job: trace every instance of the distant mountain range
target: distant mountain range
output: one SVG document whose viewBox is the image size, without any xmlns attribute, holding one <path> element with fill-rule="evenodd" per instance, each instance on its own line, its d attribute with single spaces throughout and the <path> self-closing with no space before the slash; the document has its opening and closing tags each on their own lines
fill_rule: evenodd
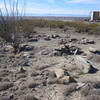
<svg viewBox="0 0 100 100">
<path fill-rule="evenodd" d="M 81 16 L 83 17 L 79 16 L 81 17 L 77 16 L 51 16 L 47 15 L 49 16 L 24 16 L 24 19 L 39 19 L 52 20 L 56 20 L 69 21 L 74 21 L 81 20 L 79 21 L 85 20 L 90 18 L 86 16 L 85 17 Z"/>
<path fill-rule="evenodd" d="M 76 14 L 78 15 L 72 14 L 53 14 L 47 13 L 49 14 L 26 14 L 29 16 L 58 16 L 62 17 L 60 16 L 69 17 L 89 17 L 89 15 L 84 15 Z"/>
</svg>

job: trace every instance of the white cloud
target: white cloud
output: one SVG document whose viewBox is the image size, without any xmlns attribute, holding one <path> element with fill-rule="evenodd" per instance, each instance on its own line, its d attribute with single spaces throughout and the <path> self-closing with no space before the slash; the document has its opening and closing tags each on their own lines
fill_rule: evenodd
<svg viewBox="0 0 100 100">
<path fill-rule="evenodd" d="M 78 3 L 89 4 L 93 4 L 100 3 L 100 1 L 98 0 L 63 0 L 67 3 Z"/>
</svg>

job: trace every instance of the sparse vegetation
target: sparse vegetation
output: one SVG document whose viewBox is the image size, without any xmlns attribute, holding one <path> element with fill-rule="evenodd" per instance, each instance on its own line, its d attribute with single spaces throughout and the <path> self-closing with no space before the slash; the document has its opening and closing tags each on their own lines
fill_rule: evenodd
<svg viewBox="0 0 100 100">
<path fill-rule="evenodd" d="M 47 28 L 45 27 L 52 28 L 59 28 L 65 30 L 63 31 L 67 31 L 67 27 L 71 27 L 75 28 L 76 32 L 80 33 L 93 34 L 99 34 L 100 32 L 100 25 L 95 23 L 89 23 L 76 21 L 70 22 L 72 21 L 53 21 L 41 19 L 39 20 L 29 19 L 25 19 L 23 20 L 19 20 L 18 23 L 23 33 L 33 33 L 34 31 L 34 27 L 38 27 L 43 28 L 43 27 Z"/>
</svg>

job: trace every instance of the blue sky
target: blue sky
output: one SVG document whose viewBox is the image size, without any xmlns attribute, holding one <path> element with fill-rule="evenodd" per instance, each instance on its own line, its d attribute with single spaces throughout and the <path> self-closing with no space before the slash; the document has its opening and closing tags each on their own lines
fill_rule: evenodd
<svg viewBox="0 0 100 100">
<path fill-rule="evenodd" d="M 99 10 L 100 12 L 100 0 L 19 0 L 19 11 L 20 9 L 20 12 L 23 7 L 24 2 L 26 2 L 26 15 L 41 15 L 39 16 L 43 15 L 41 16 L 53 15 L 58 16 L 56 15 L 63 16 L 76 16 L 76 15 L 80 16 L 84 16 L 89 15 L 90 11 L 97 10 Z M 4 7 L 3 0 L 0 0 L 0 6 L 3 10 Z M 8 3 L 10 0 L 6 0 L 7 4 L 8 8 L 9 7 L 9 3 Z M 13 1 L 17 2 L 16 1 L 16 0 L 11 0 Z"/>
</svg>

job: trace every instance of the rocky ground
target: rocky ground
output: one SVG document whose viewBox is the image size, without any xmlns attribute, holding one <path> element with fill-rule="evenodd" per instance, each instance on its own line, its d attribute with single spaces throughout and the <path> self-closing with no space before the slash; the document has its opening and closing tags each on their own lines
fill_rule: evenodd
<svg viewBox="0 0 100 100">
<path fill-rule="evenodd" d="M 12 46 L 9 44 L 4 44 L 3 40 L 0 40 L 0 100 L 100 100 L 100 36 L 98 36 L 92 35 L 92 36 L 79 33 L 76 33 L 73 29 L 69 28 L 66 32 L 62 32 L 64 31 L 60 29 L 53 29 L 51 30 L 47 28 L 35 28 L 36 32 L 35 34 L 30 36 L 26 39 L 24 43 L 20 44 L 20 53 L 14 55 Z"/>
</svg>

